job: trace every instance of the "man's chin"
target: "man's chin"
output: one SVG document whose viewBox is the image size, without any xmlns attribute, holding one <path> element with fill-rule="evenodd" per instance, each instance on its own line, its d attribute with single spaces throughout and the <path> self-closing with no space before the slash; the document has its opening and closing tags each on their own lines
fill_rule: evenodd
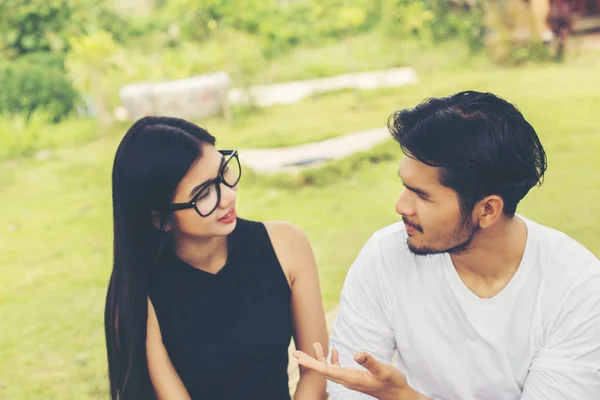
<svg viewBox="0 0 600 400">
<path fill-rule="evenodd" d="M 440 250 L 425 246 L 418 246 L 413 243 L 411 243 L 411 238 L 409 237 L 407 241 L 407 245 L 409 249 L 414 255 L 421 256 L 433 255 L 442 253 L 446 252 L 444 250 Z"/>
<path fill-rule="evenodd" d="M 472 245 L 472 241 L 474 237 L 477 230 L 474 230 L 469 237 L 465 240 L 451 247 L 444 248 L 442 249 L 430 247 L 423 245 L 419 246 L 414 243 L 414 238 L 409 237 L 407 240 L 407 245 L 409 249 L 414 255 L 421 256 L 435 255 L 439 254 L 443 254 L 447 253 L 453 255 L 458 255 L 467 253 L 471 249 Z"/>
</svg>

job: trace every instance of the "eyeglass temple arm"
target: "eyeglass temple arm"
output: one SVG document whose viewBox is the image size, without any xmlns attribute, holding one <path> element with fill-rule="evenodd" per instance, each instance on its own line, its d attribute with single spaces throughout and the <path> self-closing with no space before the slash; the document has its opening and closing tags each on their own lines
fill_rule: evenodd
<svg viewBox="0 0 600 400">
<path fill-rule="evenodd" d="M 174 203 L 165 208 L 165 211 L 173 211 L 191 208 L 195 207 L 194 206 L 193 202 L 189 202 L 187 203 Z"/>
</svg>

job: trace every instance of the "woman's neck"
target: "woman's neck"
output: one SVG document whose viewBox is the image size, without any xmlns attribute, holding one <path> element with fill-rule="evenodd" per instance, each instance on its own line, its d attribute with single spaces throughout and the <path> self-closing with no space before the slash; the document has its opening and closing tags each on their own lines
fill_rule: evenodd
<svg viewBox="0 0 600 400">
<path fill-rule="evenodd" d="M 215 237 L 199 239 L 198 238 L 180 237 L 175 238 L 173 245 L 173 249 L 179 258 L 195 268 L 211 273 L 217 273 L 225 264 L 227 260 L 227 255 L 228 249 L 226 236 L 219 236 Z"/>
</svg>

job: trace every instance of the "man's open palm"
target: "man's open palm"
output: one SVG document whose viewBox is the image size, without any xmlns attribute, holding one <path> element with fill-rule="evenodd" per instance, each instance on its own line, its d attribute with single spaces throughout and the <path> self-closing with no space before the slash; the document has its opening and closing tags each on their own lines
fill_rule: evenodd
<svg viewBox="0 0 600 400">
<path fill-rule="evenodd" d="M 407 381 L 405 375 L 398 369 L 392 366 L 378 361 L 369 354 L 364 352 L 358 353 L 354 356 L 355 361 L 367 369 L 365 370 L 349 367 L 340 366 L 338 353 L 336 349 L 332 349 L 331 365 L 323 353 L 323 348 L 321 344 L 315 342 L 314 347 L 315 356 L 312 357 L 301 351 L 296 351 L 294 355 L 300 366 L 313 370 L 320 373 L 330 380 L 340 384 L 352 390 L 358 391 L 369 395 L 381 400 L 390 399 L 397 399 L 401 390 L 407 386 Z"/>
</svg>

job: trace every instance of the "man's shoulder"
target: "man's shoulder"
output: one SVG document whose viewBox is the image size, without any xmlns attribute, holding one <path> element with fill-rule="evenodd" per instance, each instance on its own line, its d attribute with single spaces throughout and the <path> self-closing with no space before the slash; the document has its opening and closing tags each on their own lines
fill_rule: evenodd
<svg viewBox="0 0 600 400">
<path fill-rule="evenodd" d="M 387 254 L 406 255 L 410 254 L 407 244 L 408 235 L 407 235 L 404 224 L 402 221 L 396 222 L 383 227 L 375 231 L 371 236 L 367 242 L 367 246 L 369 246 L 373 249 L 375 248 L 382 254 Z"/>
<path fill-rule="evenodd" d="M 383 242 L 387 240 L 393 240 L 406 238 L 407 236 L 404 224 L 401 220 L 383 227 L 375 231 L 372 235 L 373 239 L 379 242 Z"/>
<path fill-rule="evenodd" d="M 364 251 L 372 255 L 378 264 L 382 266 L 384 270 L 390 273 L 398 273 L 412 269 L 418 264 L 437 262 L 438 256 L 428 257 L 416 257 L 410 250 L 407 244 L 408 236 L 404 224 L 400 221 L 383 227 L 375 231 L 368 240 L 364 247 Z"/>
<path fill-rule="evenodd" d="M 554 270 L 563 270 L 574 278 L 584 275 L 593 274 L 600 274 L 600 260 L 587 248 L 582 243 L 571 237 L 566 233 L 559 230 L 530 220 L 524 219 L 532 236 L 539 260 L 546 268 L 550 268 Z"/>
</svg>

